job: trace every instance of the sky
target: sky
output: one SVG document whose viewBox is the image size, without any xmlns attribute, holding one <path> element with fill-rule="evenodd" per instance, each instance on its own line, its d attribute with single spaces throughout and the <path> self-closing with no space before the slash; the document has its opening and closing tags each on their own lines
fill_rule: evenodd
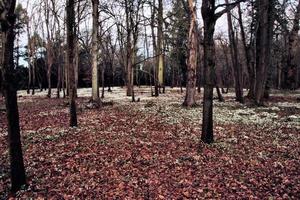
<svg viewBox="0 0 300 200">
<path fill-rule="evenodd" d="M 42 0 L 17 0 L 17 3 L 21 3 L 23 8 L 28 8 L 29 15 L 32 16 L 32 13 L 35 13 L 34 16 L 37 20 L 38 18 L 40 22 L 43 20 L 40 12 L 37 12 L 37 8 L 34 8 L 33 4 L 34 5 L 41 1 Z M 224 15 L 217 21 L 216 26 L 216 34 L 220 33 L 221 32 L 225 35 L 227 35 L 227 22 L 226 15 Z M 200 26 L 202 26 L 203 22 L 202 21 L 200 9 L 201 9 L 201 1 L 197 1 L 197 6 L 196 4 L 197 12 L 197 19 Z M 19 44 L 22 46 L 26 46 L 28 42 L 27 37 L 27 32 L 25 32 L 20 36 L 19 40 Z M 90 15 L 86 22 L 81 24 L 81 29 L 85 29 L 86 27 L 91 28 L 91 17 Z M 171 8 L 170 0 L 163 0 L 164 6 L 165 11 L 164 14 Z M 20 64 L 26 66 L 27 66 L 27 62 L 25 61 L 21 58 L 20 60 Z M 35 31 L 35 27 L 31 26 L 31 32 Z M 145 14 L 148 15 L 150 14 L 150 9 L 148 12 L 146 9 Z M 147 32 L 147 34 L 151 35 L 150 29 L 150 27 Z M 41 27 L 40 26 L 38 31 L 42 32 L 41 31 Z M 63 13 L 64 11 L 62 8 L 61 12 Z M 99 0 L 101 5 L 101 1 L 103 1 L 104 0 Z M 143 44 L 143 41 L 140 41 L 141 44 Z M 58 2 L 63 2 L 61 1 L 55 0 Z M 123 17 L 126 14 L 124 13 Z M 109 1 L 111 0 L 107 0 L 105 1 Z M 149 12 L 149 14 L 146 13 Z M 100 16 L 101 18 L 101 13 Z"/>
</svg>

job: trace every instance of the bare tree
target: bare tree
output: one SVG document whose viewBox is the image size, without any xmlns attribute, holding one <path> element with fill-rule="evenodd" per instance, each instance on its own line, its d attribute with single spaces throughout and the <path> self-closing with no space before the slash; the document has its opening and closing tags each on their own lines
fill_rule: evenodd
<svg viewBox="0 0 300 200">
<path fill-rule="evenodd" d="M 68 56 L 68 60 L 69 90 L 69 96 L 70 116 L 70 126 L 72 127 L 76 127 L 77 125 L 76 101 L 76 97 L 75 90 L 76 89 L 75 82 L 74 63 L 75 33 L 75 17 L 74 4 L 74 0 L 67 0 L 66 6 L 67 12 L 66 24 L 67 26 L 67 40 L 68 50 L 67 48 Z"/>
<path fill-rule="evenodd" d="M 8 138 L 10 161 L 11 188 L 12 192 L 18 191 L 21 187 L 21 186 L 26 184 L 25 167 L 24 168 L 23 156 L 20 137 L 19 113 L 18 109 L 16 88 L 14 87 L 16 86 L 14 78 L 15 73 L 14 64 L 13 52 L 14 48 L 15 32 L 14 33 L 16 18 L 15 12 L 16 0 L 6 0 L 1 2 L 0 3 L 0 10 L 2 11 L 0 16 L 2 43 L 2 56 L 3 65 L 0 65 L 1 67 L 3 83 L 3 91 L 5 98 L 6 108 L 6 112 L 8 124 Z"/>
<path fill-rule="evenodd" d="M 203 19 L 204 25 L 204 39 L 203 43 L 204 53 L 204 74 L 205 78 L 204 83 L 204 92 L 203 113 L 202 130 L 202 134 L 201 138 L 203 142 L 208 143 L 213 143 L 213 90 L 215 83 L 215 77 L 214 79 L 215 73 L 214 71 L 215 67 L 215 49 L 214 38 L 215 24 L 218 18 L 219 18 L 237 5 L 238 2 L 232 3 L 228 5 L 226 4 L 221 4 L 217 7 L 214 0 L 202 0 L 202 6 L 201 11 Z M 226 8 L 217 12 L 215 11 L 222 6 L 226 6 Z"/>
<path fill-rule="evenodd" d="M 267 80 L 268 72 L 269 67 L 271 62 L 271 49 L 273 33 L 273 27 L 274 21 L 273 17 L 274 7 L 274 0 L 257 0 L 258 6 L 257 5 L 258 13 L 258 17 L 257 22 L 258 24 L 256 34 L 256 70 L 255 93 L 255 105 L 262 105 L 264 100 L 264 94 Z"/>
<path fill-rule="evenodd" d="M 284 78 L 284 84 L 285 88 L 296 89 L 298 86 L 298 70 L 299 66 L 296 61 L 297 46 L 299 42 L 299 38 L 298 34 L 299 30 L 300 10 L 300 1 L 298 1 L 298 5 L 297 5 L 292 27 L 291 31 L 289 31 L 288 36 L 288 42 L 287 57 L 287 61 Z"/>
<path fill-rule="evenodd" d="M 191 107 L 196 105 L 195 97 L 196 89 L 196 79 L 197 59 L 197 35 L 196 10 L 196 6 L 194 1 L 192 0 L 188 0 L 189 5 L 190 19 L 189 42 L 189 48 L 188 69 L 188 75 L 187 80 L 186 93 L 185 100 L 183 104 L 184 106 Z"/>
<path fill-rule="evenodd" d="M 163 45 L 164 47 L 163 40 L 163 2 L 162 0 L 158 0 L 158 15 L 157 38 L 157 49 L 159 56 L 158 54 L 157 65 L 157 70 L 158 76 L 159 88 L 163 88 L 163 92 L 165 90 L 164 81 L 164 50 Z"/>
<path fill-rule="evenodd" d="M 99 47 L 98 43 L 99 27 L 99 12 L 98 8 L 99 4 L 99 0 L 92 0 L 93 14 L 93 24 L 92 43 L 92 101 L 97 104 L 101 103 L 101 101 L 99 97 L 99 84 L 98 65 L 98 53 Z"/>
<path fill-rule="evenodd" d="M 235 85 L 236 99 L 238 102 L 243 103 L 244 103 L 243 94 L 242 75 L 242 66 L 239 62 L 238 55 L 238 50 L 237 43 L 233 26 L 232 21 L 231 13 L 229 9 L 228 8 L 227 14 L 228 28 L 228 32 L 230 44 L 230 48 L 232 65 L 234 70 Z M 225 1 L 228 7 L 229 5 L 229 0 L 225 0 Z"/>
</svg>

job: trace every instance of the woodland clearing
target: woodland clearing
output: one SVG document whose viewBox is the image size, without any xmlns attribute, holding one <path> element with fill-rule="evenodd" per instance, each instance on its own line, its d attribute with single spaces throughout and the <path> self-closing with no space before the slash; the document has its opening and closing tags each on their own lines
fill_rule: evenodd
<svg viewBox="0 0 300 200">
<path fill-rule="evenodd" d="M 21 130 L 25 164 L 29 186 L 17 193 L 16 197 L 23 199 L 36 198 L 67 199 L 229 199 L 300 199 L 300 111 L 299 92 L 285 93 L 273 91 L 267 107 L 255 107 L 235 102 L 233 93 L 224 94 L 225 103 L 214 101 L 214 121 L 215 141 L 211 146 L 200 142 L 202 113 L 201 94 L 197 94 L 198 107 L 186 109 L 181 106 L 184 97 L 179 88 L 166 88 L 166 93 L 157 98 L 150 96 L 150 87 L 135 88 L 139 102 L 132 103 L 130 97 L 126 97 L 125 89 L 115 87 L 111 93 L 106 93 L 103 101 L 113 103 L 98 109 L 85 109 L 91 93 L 91 89 L 78 89 L 78 128 L 68 128 L 68 108 L 66 99 L 46 98 L 46 92 L 38 93 L 34 96 L 27 95 L 25 91 L 18 92 Z M 7 133 L 5 111 L 0 112 L 0 199 L 7 199 L 9 192 L 9 161 L 6 137 Z M 3 97 L 0 101 L 0 107 L 4 106 Z"/>
</svg>

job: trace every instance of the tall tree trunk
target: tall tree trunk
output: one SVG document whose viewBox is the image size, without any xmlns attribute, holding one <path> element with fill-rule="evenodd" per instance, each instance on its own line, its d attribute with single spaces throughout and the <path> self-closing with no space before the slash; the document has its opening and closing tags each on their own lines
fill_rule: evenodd
<svg viewBox="0 0 300 200">
<path fill-rule="evenodd" d="M 222 68 L 223 75 L 222 80 L 223 84 L 222 91 L 223 93 L 223 87 L 227 87 L 227 89 L 230 85 L 229 78 L 230 80 L 229 76 L 231 72 L 229 71 L 231 70 L 229 62 L 227 47 L 227 45 L 223 43 L 222 39 L 221 42 L 222 51 L 224 55 L 225 60 L 225 64 L 223 64 L 223 70 Z"/>
<path fill-rule="evenodd" d="M 158 53 L 158 48 L 156 44 L 156 37 L 154 29 L 155 27 L 155 20 L 156 0 L 153 0 L 152 2 L 153 6 L 151 8 L 151 30 L 152 38 L 153 48 L 153 52 L 154 56 L 156 56 Z M 155 62 L 156 60 L 156 65 L 157 66 L 153 67 L 153 71 L 154 87 L 155 85 L 154 92 L 154 96 L 157 97 L 159 96 L 159 85 L 157 68 L 159 61 L 158 62 L 158 57 L 155 57 Z"/>
<path fill-rule="evenodd" d="M 256 69 L 255 102 L 258 106 L 263 104 L 263 99 L 267 81 L 268 71 L 270 64 L 272 36 L 273 30 L 273 10 L 274 4 L 273 0 L 258 0 L 258 26 L 256 34 Z"/>
<path fill-rule="evenodd" d="M 3 90 L 5 98 L 6 107 L 6 111 L 8 126 L 8 138 L 9 148 L 10 162 L 11 188 L 12 192 L 18 191 L 21 187 L 21 186 L 26 184 L 25 167 L 24 168 L 23 156 L 20 137 L 19 112 L 18 113 L 17 94 L 15 80 L 15 73 L 13 56 L 15 35 L 14 30 L 16 18 L 14 11 L 15 10 L 16 0 L 7 0 L 6 3 L 6 8 L 8 9 L 3 12 L 7 12 L 3 19 L 0 20 L 1 24 L 2 32 L 2 49 L 3 47 L 2 56 L 3 63 L 2 67 Z"/>
<path fill-rule="evenodd" d="M 288 50 L 287 63 L 285 73 L 286 73 L 285 78 L 286 78 L 285 83 L 285 87 L 288 89 L 296 89 L 298 86 L 297 82 L 298 76 L 298 72 L 299 64 L 297 64 L 296 57 L 297 49 L 297 45 L 299 42 L 299 36 L 298 34 L 299 30 L 300 10 L 300 1 L 298 1 L 298 3 L 295 15 L 293 22 L 293 26 L 288 36 Z"/>
<path fill-rule="evenodd" d="M 63 98 L 67 97 L 66 96 L 65 87 L 65 70 L 64 69 L 65 65 L 61 65 L 61 85 L 63 93 Z"/>
<path fill-rule="evenodd" d="M 58 73 L 57 87 L 57 98 L 60 98 L 61 84 L 61 66 L 59 63 L 57 67 L 58 67 L 57 71 L 58 71 L 57 75 Z"/>
<path fill-rule="evenodd" d="M 197 30 L 196 15 L 196 11 L 195 4 L 194 0 L 190 0 L 188 1 L 189 5 L 190 16 L 191 23 L 190 21 L 189 40 L 189 48 L 188 69 L 188 76 L 187 80 L 186 93 L 185 100 L 183 104 L 183 105 L 188 107 L 195 106 L 196 104 L 195 98 L 196 88 L 196 78 L 197 58 Z"/>
<path fill-rule="evenodd" d="M 48 92 L 47 97 L 51 98 L 51 92 L 52 88 L 51 77 L 53 61 L 52 47 L 52 43 L 49 38 L 47 42 L 47 68 L 48 66 L 47 72 L 47 76 L 48 88 Z"/>
<path fill-rule="evenodd" d="M 132 96 L 133 88 L 133 74 L 132 57 L 132 47 L 131 40 L 132 39 L 128 38 L 127 51 L 127 96 Z"/>
<path fill-rule="evenodd" d="M 106 64 L 102 65 L 101 70 L 101 81 L 102 89 L 101 98 L 104 98 L 105 90 L 105 65 Z"/>
<path fill-rule="evenodd" d="M 201 11 L 204 24 L 204 40 L 203 44 L 204 50 L 204 77 L 205 75 L 204 86 L 203 118 L 202 125 L 202 131 L 201 140 L 206 143 L 212 143 L 214 139 L 213 136 L 213 90 L 215 83 L 215 51 L 214 37 L 215 26 L 216 20 L 222 16 L 225 13 L 234 8 L 237 4 L 233 4 L 220 11 L 215 14 L 216 8 L 214 0 L 202 0 L 202 6 Z"/>
<path fill-rule="evenodd" d="M 250 46 L 247 46 L 246 40 L 246 36 L 244 28 L 243 21 L 242 13 L 240 4 L 238 4 L 239 23 L 241 34 L 242 43 L 244 51 L 246 62 L 246 64 L 249 76 L 249 91 L 247 96 L 252 99 L 253 97 L 254 99 L 255 81 L 255 71 L 254 66 L 251 61 L 251 57 Z"/>
<path fill-rule="evenodd" d="M 125 2 L 126 10 L 126 19 L 127 41 L 127 45 L 126 49 L 127 55 L 126 63 L 127 71 L 127 96 L 132 96 L 133 90 L 133 59 L 132 61 L 133 57 L 132 32 L 131 20 L 132 16 L 132 9 L 133 3 L 126 0 Z"/>
<path fill-rule="evenodd" d="M 75 17 L 74 4 L 74 0 L 67 0 L 67 4 L 66 2 L 67 8 L 67 35 L 68 55 L 68 62 L 69 82 L 69 96 L 70 116 L 70 126 L 73 127 L 77 127 L 77 121 L 76 104 L 76 100 L 75 91 L 76 87 L 75 85 L 74 60 L 75 37 Z"/>
<path fill-rule="evenodd" d="M 98 46 L 99 25 L 98 20 L 99 22 L 99 12 L 98 8 L 99 4 L 99 0 L 92 0 L 93 8 L 93 26 L 92 45 L 92 100 L 95 102 L 100 102 L 99 93 L 99 88 L 98 61 L 98 50 L 99 44 Z"/>
<path fill-rule="evenodd" d="M 75 94 L 76 98 L 78 96 L 77 91 L 78 93 L 78 88 L 79 72 L 79 53 L 80 55 L 79 39 L 80 25 L 80 2 L 82 1 L 78 1 L 77 4 L 77 25 L 76 32 L 75 49 L 75 72 L 74 70 L 75 76 Z"/>
<path fill-rule="evenodd" d="M 27 90 L 27 94 L 30 94 L 30 90 L 32 82 L 32 75 L 31 77 L 32 73 L 32 67 L 30 63 L 30 61 L 28 61 L 28 79 Z"/>
<path fill-rule="evenodd" d="M 164 61 L 163 42 L 163 2 L 162 0 L 158 0 L 158 18 L 157 37 L 157 44 L 158 52 L 156 53 L 160 54 L 158 56 L 157 62 L 158 60 L 157 66 L 158 80 L 159 84 L 159 88 L 164 87 Z"/>
<path fill-rule="evenodd" d="M 202 133 L 201 138 L 203 142 L 208 143 L 212 143 L 214 138 L 213 137 L 213 97 L 214 79 L 215 57 L 215 47 L 213 37 L 215 29 L 215 25 L 216 21 L 214 14 L 214 1 L 210 0 L 202 0 L 202 6 L 201 11 L 204 23 L 204 78 L 204 91 L 203 114 L 202 129 Z M 212 1 L 213 4 L 211 8 Z"/>
<path fill-rule="evenodd" d="M 230 10 L 227 11 L 228 30 L 230 45 L 231 58 L 234 71 L 235 84 L 236 100 L 241 103 L 244 103 L 243 96 L 242 74 L 242 65 L 239 66 L 238 57 L 238 52 L 236 40 L 233 28 L 231 14 Z M 225 0 L 225 4 L 229 4 L 229 0 Z"/>
<path fill-rule="evenodd" d="M 32 56 L 31 45 L 30 38 L 31 40 L 30 31 L 29 21 L 28 20 L 26 24 L 27 32 L 27 36 L 28 42 L 27 46 L 28 56 L 28 79 L 27 94 L 31 93 L 30 92 L 30 90 L 32 83 Z"/>
<path fill-rule="evenodd" d="M 36 79 L 36 66 L 34 61 L 32 61 L 32 95 L 36 94 L 35 93 L 35 89 Z"/>
<path fill-rule="evenodd" d="M 47 74 L 48 92 L 47 97 L 50 98 L 51 96 L 52 83 L 51 82 L 52 69 L 53 61 L 53 47 L 51 39 L 50 30 L 50 6 L 48 0 L 46 0 L 45 3 L 45 22 L 47 34 L 47 43 L 46 47 L 47 53 Z"/>
</svg>

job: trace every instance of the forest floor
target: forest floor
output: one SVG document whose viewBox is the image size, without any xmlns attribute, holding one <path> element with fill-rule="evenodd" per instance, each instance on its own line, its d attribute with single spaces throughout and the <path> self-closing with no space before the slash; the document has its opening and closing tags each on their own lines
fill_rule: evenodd
<svg viewBox="0 0 300 200">
<path fill-rule="evenodd" d="M 181 199 L 300 199 L 300 92 L 282 92 L 274 91 L 267 106 L 263 107 L 255 107 L 248 105 L 242 105 L 234 101 L 234 93 L 225 94 L 225 103 L 221 103 L 216 100 L 214 106 L 214 124 L 215 142 L 211 145 L 200 143 L 202 106 L 189 109 L 181 107 L 184 96 L 179 89 L 167 88 L 166 93 L 157 98 L 150 96 L 149 88 L 137 88 L 136 95 L 140 102 L 132 103 L 130 98 L 125 96 L 125 89 L 113 88 L 113 93 L 106 93 L 105 102 L 112 102 L 114 105 L 107 105 L 99 109 L 85 109 L 91 93 L 91 89 L 78 89 L 78 128 L 68 128 L 68 108 L 66 99 L 46 98 L 46 92 L 38 93 L 34 96 L 28 95 L 23 91 L 19 92 L 19 107 L 25 163 L 29 186 L 17 193 L 17 197 L 23 199 Z M 9 176 L 9 162 L 6 138 L 7 130 L 3 98 L 0 98 L 0 142 L 0 199 L 8 198 L 10 185 Z M 201 94 L 196 98 L 201 105 Z"/>
</svg>

